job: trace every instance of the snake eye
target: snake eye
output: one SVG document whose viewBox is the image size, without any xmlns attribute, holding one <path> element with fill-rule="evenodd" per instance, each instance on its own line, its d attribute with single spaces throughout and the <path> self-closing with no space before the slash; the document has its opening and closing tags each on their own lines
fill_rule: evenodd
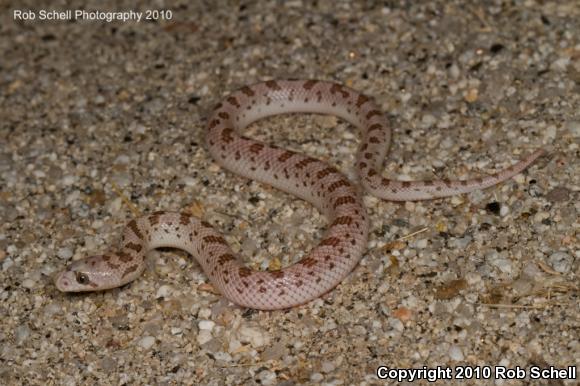
<svg viewBox="0 0 580 386">
<path fill-rule="evenodd" d="M 84 273 L 78 272 L 76 274 L 76 279 L 77 283 L 84 285 L 89 284 L 90 281 L 88 275 Z"/>
</svg>

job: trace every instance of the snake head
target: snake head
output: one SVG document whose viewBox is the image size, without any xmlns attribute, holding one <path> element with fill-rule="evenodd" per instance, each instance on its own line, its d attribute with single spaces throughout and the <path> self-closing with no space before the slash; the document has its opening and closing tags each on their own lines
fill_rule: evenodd
<svg viewBox="0 0 580 386">
<path fill-rule="evenodd" d="M 76 292 L 97 291 L 117 287 L 119 284 L 112 284 L 117 281 L 115 272 L 107 262 L 103 255 L 96 255 L 73 262 L 67 266 L 65 270 L 58 273 L 55 277 L 55 284 L 58 290 L 65 292 Z"/>
</svg>

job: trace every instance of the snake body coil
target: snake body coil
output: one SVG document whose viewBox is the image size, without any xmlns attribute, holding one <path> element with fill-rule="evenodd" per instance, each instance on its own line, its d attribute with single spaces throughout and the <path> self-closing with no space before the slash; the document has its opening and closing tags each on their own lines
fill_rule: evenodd
<svg viewBox="0 0 580 386">
<path fill-rule="evenodd" d="M 331 290 L 347 276 L 360 260 L 366 248 L 369 228 L 366 211 L 356 187 L 339 171 L 326 163 L 306 155 L 283 149 L 241 136 L 238 132 L 250 123 L 267 116 L 293 112 L 332 114 L 346 120 L 361 129 L 362 139 L 356 159 L 356 166 L 360 181 L 366 191 L 382 199 L 400 201 L 430 199 L 454 195 L 488 187 L 510 178 L 527 167 L 544 152 L 540 149 L 518 163 L 494 175 L 465 181 L 442 180 L 402 182 L 381 177 L 381 170 L 390 142 L 391 132 L 383 115 L 371 98 L 339 84 L 312 80 L 274 80 L 242 88 L 225 98 L 214 110 L 208 122 L 207 146 L 215 161 L 225 168 L 245 177 L 266 183 L 310 202 L 328 217 L 329 225 L 320 243 L 298 262 L 281 270 L 268 272 L 251 270 L 245 266 L 230 248 L 223 237 L 207 223 L 189 215 L 181 213 L 158 212 L 128 222 L 119 251 L 75 261 L 57 275 L 55 283 L 59 290 L 67 292 L 94 291 L 117 287 L 133 280 L 143 272 L 145 254 L 153 248 L 172 247 L 183 249 L 195 256 L 212 283 L 225 297 L 242 306 L 267 310 L 287 308 L 308 302 Z"/>
</svg>

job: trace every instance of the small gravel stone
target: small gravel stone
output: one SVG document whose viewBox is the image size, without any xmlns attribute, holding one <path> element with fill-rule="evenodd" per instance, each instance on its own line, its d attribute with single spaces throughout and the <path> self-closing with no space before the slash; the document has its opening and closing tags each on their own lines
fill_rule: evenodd
<svg viewBox="0 0 580 386">
<path fill-rule="evenodd" d="M 512 265 L 511 261 L 505 258 L 503 258 L 493 259 L 492 264 L 504 273 L 508 273 L 508 274 L 512 272 Z"/>
<path fill-rule="evenodd" d="M 16 328 L 14 337 L 17 345 L 21 345 L 30 337 L 31 331 L 29 327 L 25 324 L 21 325 Z"/>
<path fill-rule="evenodd" d="M 63 177 L 61 181 L 63 185 L 68 186 L 72 185 L 76 182 L 77 178 L 76 176 L 72 175 L 67 175 Z"/>
<path fill-rule="evenodd" d="M 510 207 L 507 205 L 501 205 L 500 212 L 499 210 L 499 215 L 502 217 L 504 217 L 510 213 Z"/>
<path fill-rule="evenodd" d="M 556 139 L 557 134 L 557 130 L 556 126 L 552 125 L 550 125 L 544 130 L 543 135 L 544 138 L 546 142 L 551 143 Z"/>
<path fill-rule="evenodd" d="M 323 361 L 321 365 L 321 368 L 322 372 L 326 373 L 330 373 L 334 371 L 336 368 L 335 364 L 333 362 L 327 361 Z"/>
<path fill-rule="evenodd" d="M 265 385 L 272 385 L 276 384 L 277 377 L 275 372 L 268 370 L 262 370 L 258 375 L 258 379 L 260 380 L 260 384 Z"/>
<path fill-rule="evenodd" d="M 199 330 L 205 330 L 212 331 L 216 323 L 210 320 L 203 320 L 198 323 Z"/>
<path fill-rule="evenodd" d="M 155 338 L 152 336 L 146 336 L 142 338 L 141 338 L 138 344 L 144 349 L 148 349 L 152 347 L 155 343 Z"/>
<path fill-rule="evenodd" d="M 212 314 L 212 310 L 209 308 L 203 308 L 199 310 L 198 314 L 198 318 L 203 319 L 209 319 Z"/>
<path fill-rule="evenodd" d="M 465 358 L 464 357 L 463 353 L 460 347 L 455 345 L 451 345 L 448 352 L 450 359 L 451 359 L 455 361 L 461 361 Z"/>
<path fill-rule="evenodd" d="M 312 374 L 311 373 L 310 380 L 313 382 L 321 382 L 324 378 L 323 374 L 317 372 Z"/>
<path fill-rule="evenodd" d="M 418 239 L 416 243 L 415 241 L 415 247 L 418 249 L 424 249 L 426 248 L 428 244 L 428 240 L 426 239 L 420 239 L 419 241 Z"/>
<path fill-rule="evenodd" d="M 534 222 L 539 223 L 546 219 L 547 219 L 550 217 L 550 213 L 546 211 L 541 211 L 537 213 L 536 214 L 534 217 Z"/>
<path fill-rule="evenodd" d="M 262 358 L 264 361 L 273 360 L 277 360 L 281 359 L 284 355 L 286 355 L 288 350 L 286 348 L 282 343 L 278 342 L 276 342 L 270 346 L 265 349 L 262 354 Z"/>
<path fill-rule="evenodd" d="M 100 95 L 96 95 L 94 99 L 94 103 L 98 105 L 102 105 L 104 104 L 106 100 L 104 96 L 99 94 Z"/>
<path fill-rule="evenodd" d="M 231 362 L 233 358 L 232 357 L 229 353 L 221 351 L 214 351 L 212 353 L 215 359 L 218 360 L 226 362 Z"/>
<path fill-rule="evenodd" d="M 400 319 L 394 318 L 390 318 L 389 321 L 389 325 L 395 330 L 399 332 L 401 332 L 404 330 L 404 326 Z"/>
<path fill-rule="evenodd" d="M 170 297 L 173 291 L 173 288 L 169 285 L 163 285 L 158 288 L 158 289 L 155 296 L 156 298 L 157 299 Z"/>
<path fill-rule="evenodd" d="M 452 239 L 450 244 L 455 248 L 462 249 L 466 248 L 472 241 L 472 237 L 467 235 L 468 236 L 465 236 L 460 238 L 456 238 Z"/>
<path fill-rule="evenodd" d="M 553 62 L 552 62 L 551 66 L 550 66 L 552 70 L 559 71 L 565 71 L 567 67 L 570 62 L 570 57 L 565 56 L 558 59 Z"/>
<path fill-rule="evenodd" d="M 461 196 L 457 195 L 451 197 L 451 204 L 454 206 L 458 206 L 462 204 L 463 204 L 464 200 L 465 199 Z"/>
<path fill-rule="evenodd" d="M 129 156 L 125 154 L 121 154 L 113 161 L 115 164 L 124 165 L 130 164 L 131 160 Z"/>
<path fill-rule="evenodd" d="M 58 249 L 56 254 L 60 259 L 67 260 L 71 259 L 73 255 L 73 251 L 69 248 L 67 247 L 63 247 Z"/>
<path fill-rule="evenodd" d="M 241 326 L 238 332 L 238 337 L 241 342 L 246 343 L 250 343 L 251 346 L 255 348 L 261 347 L 269 343 L 269 338 L 267 334 L 257 328 L 246 326 Z"/>
<path fill-rule="evenodd" d="M 186 176 L 181 179 L 181 180 L 184 185 L 188 187 L 194 187 L 198 185 L 200 183 L 195 178 L 188 176 Z"/>
<path fill-rule="evenodd" d="M 564 252 L 556 252 L 549 256 L 548 261 L 552 268 L 557 271 L 561 273 L 567 273 L 571 270 L 573 259 L 570 255 Z"/>
<path fill-rule="evenodd" d="M 580 120 L 571 120 L 567 122 L 566 123 L 566 127 L 571 133 L 574 137 L 580 137 Z"/>
<path fill-rule="evenodd" d="M 35 287 L 36 283 L 34 280 L 28 278 L 23 280 L 21 285 L 25 288 L 31 289 Z"/>
<path fill-rule="evenodd" d="M 512 263 L 509 259 L 502 256 L 495 250 L 491 250 L 487 252 L 485 257 L 489 264 L 497 268 L 502 272 L 508 274 L 512 272 Z"/>
<path fill-rule="evenodd" d="M 553 189 L 547 194 L 546 193 L 546 198 L 548 201 L 555 202 L 559 202 L 568 201 L 570 196 L 570 190 L 564 187 L 557 187 Z"/>
<path fill-rule="evenodd" d="M 213 337 L 212 336 L 211 331 L 207 330 L 200 330 L 197 336 L 197 341 L 200 346 L 205 344 L 211 340 L 212 340 Z"/>
<path fill-rule="evenodd" d="M 424 114 L 422 120 L 422 128 L 423 128 L 427 129 L 431 127 L 436 123 L 436 119 L 433 115 L 429 114 Z"/>
<path fill-rule="evenodd" d="M 6 271 L 11 267 L 14 265 L 14 261 L 10 258 L 6 258 L 2 263 L 2 271 Z"/>
<path fill-rule="evenodd" d="M 108 356 L 106 356 L 100 360 L 100 365 L 101 369 L 107 372 L 114 371 L 116 368 L 116 361 L 112 358 Z"/>
<path fill-rule="evenodd" d="M 50 303 L 52 304 L 49 304 L 45 307 L 44 312 L 45 317 L 50 318 L 62 312 L 62 308 L 58 304 L 54 303 Z"/>
</svg>

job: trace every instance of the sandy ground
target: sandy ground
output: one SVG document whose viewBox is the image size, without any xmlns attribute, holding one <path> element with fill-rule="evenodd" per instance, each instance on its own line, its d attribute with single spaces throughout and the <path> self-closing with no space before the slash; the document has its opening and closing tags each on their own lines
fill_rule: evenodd
<svg viewBox="0 0 580 386">
<path fill-rule="evenodd" d="M 536 385 L 575 385 L 579 379 L 530 380 L 533 367 L 577 370 L 580 356 L 578 215 L 580 114 L 580 7 L 577 1 L 493 1 L 484 6 L 471 2 L 437 0 L 430 2 L 366 1 L 156 2 L 136 8 L 131 2 L 1 2 L 0 34 L 0 378 L 9 385 L 82 384 L 326 385 L 391 384 L 402 369 L 440 369 L 458 384 Z M 442 200 L 399 204 L 365 197 L 372 227 L 368 250 L 358 267 L 331 294 L 295 309 L 263 313 L 237 307 L 213 292 L 195 260 L 177 250 L 151 252 L 145 275 L 126 287 L 102 293 L 70 295 L 57 292 L 51 276 L 71 261 L 115 246 L 124 225 L 137 214 L 163 210 L 185 210 L 199 215 L 219 229 L 253 269 L 287 264 L 317 244 L 326 221 L 310 204 L 218 168 L 204 148 L 204 126 L 209 111 L 225 94 L 242 86 L 272 78 L 315 78 L 341 82 L 376 98 L 393 125 L 394 141 L 384 174 L 402 179 L 465 178 L 495 172 L 541 146 L 550 153 L 518 177 L 488 190 Z M 245 134 L 329 161 L 354 179 L 353 161 L 359 137 L 352 127 L 335 118 L 301 115 L 274 117 L 252 125 Z M 152 11 L 153 20 L 90 20 L 92 13 L 75 17 L 74 11 Z M 493 379 L 499 370 L 520 367 L 528 379 Z M 385 381 L 376 377 L 380 365 L 394 370 Z M 47 11 L 72 11 L 69 17 Z"/>
</svg>

